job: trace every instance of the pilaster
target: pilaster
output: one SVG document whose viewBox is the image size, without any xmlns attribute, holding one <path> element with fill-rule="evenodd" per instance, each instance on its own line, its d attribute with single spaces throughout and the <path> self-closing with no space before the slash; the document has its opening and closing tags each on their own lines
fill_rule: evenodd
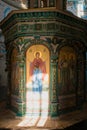
<svg viewBox="0 0 87 130">
<path fill-rule="evenodd" d="M 51 78 L 50 82 L 51 80 L 50 88 L 51 86 L 50 95 L 50 104 L 51 110 L 50 108 L 51 113 L 51 117 L 57 117 L 58 115 L 58 98 L 57 85 L 57 77 L 58 79 L 57 73 L 58 75 L 57 70 L 57 56 L 55 59 L 51 59 L 51 77 L 49 78 Z"/>
<path fill-rule="evenodd" d="M 17 61 L 19 65 L 19 71 L 20 75 L 19 80 L 19 98 L 17 102 L 18 106 L 18 109 L 17 116 L 23 116 L 25 113 L 25 108 L 26 110 L 25 103 L 26 99 L 25 94 L 25 61 L 23 57 L 23 55 L 19 54 L 17 57 Z"/>
</svg>

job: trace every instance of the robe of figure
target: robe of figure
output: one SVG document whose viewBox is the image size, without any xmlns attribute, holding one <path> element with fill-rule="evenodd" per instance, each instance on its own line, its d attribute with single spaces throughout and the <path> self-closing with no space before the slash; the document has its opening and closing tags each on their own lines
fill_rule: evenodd
<svg viewBox="0 0 87 130">
<path fill-rule="evenodd" d="M 46 66 L 44 61 L 39 57 L 39 53 L 37 53 L 35 58 L 34 59 L 30 64 L 30 72 L 29 73 L 31 77 L 32 81 L 32 91 L 36 92 L 40 92 L 41 93 L 42 92 L 43 82 L 46 72 Z"/>
</svg>

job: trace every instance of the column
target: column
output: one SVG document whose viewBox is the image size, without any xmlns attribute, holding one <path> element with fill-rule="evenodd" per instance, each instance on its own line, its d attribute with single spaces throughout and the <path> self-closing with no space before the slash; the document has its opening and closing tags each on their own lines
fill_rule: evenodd
<svg viewBox="0 0 87 130">
<path fill-rule="evenodd" d="M 26 103 L 26 100 L 25 93 L 26 95 L 25 90 L 26 86 L 25 85 L 25 62 L 22 55 L 18 55 L 18 59 L 19 69 L 20 76 L 19 77 L 19 100 L 17 101 L 18 107 L 17 117 L 18 116 L 23 116 L 25 114 L 26 110 L 26 105 L 25 107 Z"/>
<path fill-rule="evenodd" d="M 50 78 L 51 76 L 50 82 L 51 80 L 50 88 L 51 86 L 50 93 L 50 108 L 51 114 L 50 112 L 51 116 L 52 117 L 57 117 L 58 115 L 58 99 L 57 86 L 58 82 L 57 84 L 58 79 L 57 81 L 58 77 L 57 74 L 58 76 L 57 63 L 57 59 L 52 59 L 51 62 L 51 74 Z"/>
</svg>

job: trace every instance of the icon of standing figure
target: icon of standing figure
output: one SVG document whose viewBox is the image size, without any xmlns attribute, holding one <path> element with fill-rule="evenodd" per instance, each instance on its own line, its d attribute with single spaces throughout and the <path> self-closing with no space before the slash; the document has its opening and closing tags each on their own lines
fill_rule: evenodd
<svg viewBox="0 0 87 130">
<path fill-rule="evenodd" d="M 66 55 L 63 55 L 61 58 L 59 65 L 60 71 L 60 81 L 62 85 L 62 87 L 66 87 L 69 81 L 69 70 L 68 61 Z"/>
<path fill-rule="evenodd" d="M 46 67 L 45 63 L 41 58 L 41 54 L 38 50 L 35 54 L 35 58 L 33 60 L 30 64 L 30 76 L 32 76 L 32 91 L 36 92 L 40 92 L 41 93 L 42 92 L 42 88 L 43 84 L 44 76 L 46 73 Z"/>
</svg>

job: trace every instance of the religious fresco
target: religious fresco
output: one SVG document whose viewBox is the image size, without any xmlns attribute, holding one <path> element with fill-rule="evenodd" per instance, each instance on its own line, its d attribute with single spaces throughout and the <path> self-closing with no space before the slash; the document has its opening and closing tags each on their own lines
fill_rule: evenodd
<svg viewBox="0 0 87 130">
<path fill-rule="evenodd" d="M 20 75 L 19 66 L 17 62 L 17 57 L 18 53 L 16 49 L 14 49 L 11 56 L 11 87 L 12 85 L 11 91 L 12 89 L 12 94 L 18 95 L 19 89 L 19 81 Z"/>
<path fill-rule="evenodd" d="M 60 51 L 59 55 L 58 70 L 58 80 L 59 88 L 59 92 L 60 96 L 62 94 L 69 94 L 75 92 L 76 80 L 76 56 L 74 50 L 70 47 L 63 47 Z"/>
<path fill-rule="evenodd" d="M 26 85 L 27 90 L 26 94 L 27 106 L 27 113 L 31 115 L 37 116 L 41 114 L 42 115 L 47 115 L 48 111 L 49 95 L 49 53 L 48 49 L 45 46 L 41 45 L 35 45 L 31 46 L 27 51 L 26 56 Z M 32 107 L 30 107 L 30 104 L 32 104 Z M 36 106 L 38 107 L 35 107 Z"/>
<path fill-rule="evenodd" d="M 38 66 L 40 64 L 37 62 L 41 62 L 40 65 L 41 63 L 40 68 L 43 73 L 43 74 L 47 74 L 45 76 L 48 76 L 49 74 L 49 61 L 48 57 L 49 55 L 48 51 L 46 47 L 43 47 L 43 45 L 36 45 L 34 46 L 33 46 L 30 48 L 29 49 L 27 52 L 27 61 L 26 61 L 28 65 L 27 68 L 27 73 L 28 71 L 27 76 L 27 83 L 31 82 L 32 75 L 34 67 Z M 39 56 L 40 57 L 39 61 L 36 62 L 36 55 L 38 57 Z M 34 66 L 35 62 L 37 64 L 38 65 Z M 44 75 L 42 76 L 44 77 Z M 46 83 L 46 80 L 45 81 Z"/>
<path fill-rule="evenodd" d="M 71 107 L 76 106 L 76 81 L 77 83 L 76 78 L 76 55 L 74 50 L 73 49 L 73 48 L 66 46 L 62 48 L 59 53 L 58 68 L 58 88 L 59 98 L 58 96 L 59 104 L 59 110 L 64 109 Z"/>
</svg>

